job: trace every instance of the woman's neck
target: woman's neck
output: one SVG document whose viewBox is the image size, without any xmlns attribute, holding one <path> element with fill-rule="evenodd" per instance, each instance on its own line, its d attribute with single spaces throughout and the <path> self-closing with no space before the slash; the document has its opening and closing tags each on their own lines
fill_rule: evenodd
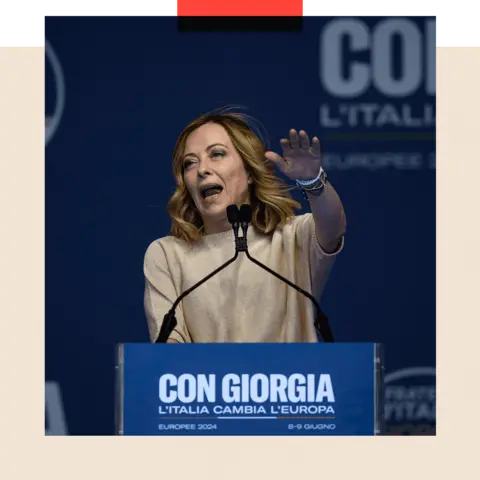
<svg viewBox="0 0 480 480">
<path fill-rule="evenodd" d="M 227 218 L 226 217 L 223 221 L 217 222 L 209 222 L 205 224 L 204 223 L 204 228 L 203 230 L 205 235 L 212 235 L 227 232 L 232 230 L 232 225 L 229 223 Z"/>
<path fill-rule="evenodd" d="M 221 247 L 231 245 L 233 249 L 235 238 L 233 228 L 229 223 L 227 228 L 219 229 L 215 229 L 215 231 L 209 230 L 205 231 L 199 244 L 204 247 Z M 250 225 L 247 231 L 248 242 L 250 245 L 262 236 L 255 229 L 253 225 Z M 240 228 L 239 235 L 243 237 L 243 232 Z"/>
</svg>

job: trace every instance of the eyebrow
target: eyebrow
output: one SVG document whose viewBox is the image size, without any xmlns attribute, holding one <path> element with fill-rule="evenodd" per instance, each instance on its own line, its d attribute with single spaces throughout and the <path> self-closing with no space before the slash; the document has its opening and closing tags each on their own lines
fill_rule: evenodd
<svg viewBox="0 0 480 480">
<path fill-rule="evenodd" d="M 212 148 L 216 146 L 221 146 L 227 149 L 229 148 L 225 145 L 221 143 L 215 143 L 208 146 L 207 145 L 206 151 L 208 151 Z M 183 158 L 184 159 L 189 156 L 196 156 L 195 154 L 190 152 L 184 155 Z"/>
</svg>

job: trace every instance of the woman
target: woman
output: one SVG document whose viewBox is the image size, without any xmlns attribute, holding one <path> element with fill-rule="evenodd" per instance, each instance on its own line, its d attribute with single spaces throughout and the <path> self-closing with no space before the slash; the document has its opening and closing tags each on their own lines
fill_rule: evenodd
<svg viewBox="0 0 480 480">
<path fill-rule="evenodd" d="M 236 113 L 212 113 L 203 115 L 189 124 L 179 137 L 174 150 L 173 167 L 178 187 L 167 205 L 172 221 L 172 234 L 151 243 L 146 251 L 144 264 L 145 286 L 144 304 L 152 343 L 156 340 L 165 314 L 179 295 L 233 256 L 235 250 L 234 233 L 225 213 L 228 205 L 250 203 L 253 211 L 252 222 L 247 235 L 250 255 L 313 294 L 319 300 L 336 255 L 342 250 L 346 223 L 343 206 L 333 187 L 327 182 L 323 171 L 318 138 L 314 137 L 311 144 L 306 132 L 291 130 L 288 139 L 281 140 L 282 156 L 266 149 L 249 122 L 249 117 Z M 176 310 L 177 325 L 167 341 L 173 343 L 208 342 L 318 342 L 314 324 L 314 310 L 310 300 L 256 265 L 241 254 L 236 261 L 188 295 Z M 288 188 L 274 175 L 274 165 L 305 191 L 313 213 L 294 216 L 294 208 L 300 208 L 300 204 L 292 199 Z"/>
</svg>

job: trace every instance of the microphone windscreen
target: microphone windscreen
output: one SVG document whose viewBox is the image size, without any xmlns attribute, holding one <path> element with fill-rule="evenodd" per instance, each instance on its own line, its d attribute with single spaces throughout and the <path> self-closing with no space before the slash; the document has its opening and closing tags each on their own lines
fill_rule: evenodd
<svg viewBox="0 0 480 480">
<path fill-rule="evenodd" d="M 240 219 L 241 223 L 245 222 L 246 223 L 250 223 L 252 218 L 252 210 L 251 206 L 247 204 L 243 204 L 240 208 Z"/>
<path fill-rule="evenodd" d="M 227 216 L 229 223 L 233 224 L 234 223 L 238 223 L 239 221 L 240 214 L 237 205 L 233 204 L 227 207 Z"/>
</svg>

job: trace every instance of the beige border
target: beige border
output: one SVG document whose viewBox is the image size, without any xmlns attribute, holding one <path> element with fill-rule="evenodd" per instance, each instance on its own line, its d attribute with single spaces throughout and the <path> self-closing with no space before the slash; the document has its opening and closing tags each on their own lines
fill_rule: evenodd
<svg viewBox="0 0 480 480">
<path fill-rule="evenodd" d="M 0 180 L 2 231 L 1 235 L 2 257 L 0 273 L 2 284 L 1 319 L 3 324 L 0 337 L 1 421 L 0 478 L 12 479 L 48 477 L 61 479 L 110 478 L 229 478 L 333 478 L 426 479 L 440 473 L 459 478 L 475 478 L 476 462 L 478 414 L 477 409 L 479 368 L 477 345 L 480 341 L 477 288 L 479 267 L 478 202 L 480 156 L 478 152 L 480 97 L 480 49 L 443 48 L 438 51 L 438 203 L 439 207 L 438 224 L 438 437 L 342 438 L 101 438 L 43 437 L 43 263 L 44 257 L 43 214 L 44 177 L 43 166 L 44 138 L 43 70 L 44 54 L 40 48 L 0 48 L 0 157 L 2 166 Z M 431 248 L 419 239 L 419 248 Z"/>
</svg>

